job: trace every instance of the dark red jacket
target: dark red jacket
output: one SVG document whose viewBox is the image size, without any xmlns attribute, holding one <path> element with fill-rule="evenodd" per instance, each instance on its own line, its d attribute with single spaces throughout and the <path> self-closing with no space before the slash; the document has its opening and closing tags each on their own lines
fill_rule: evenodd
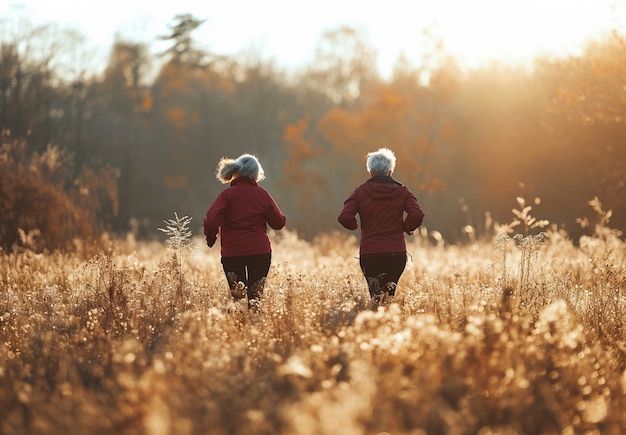
<svg viewBox="0 0 626 435">
<path fill-rule="evenodd" d="M 425 216 L 414 194 L 407 188 L 389 176 L 374 176 L 358 187 L 354 191 L 345 202 L 343 208 L 337 220 L 347 229 L 354 230 L 358 228 L 356 215 L 359 214 L 361 226 L 360 254 L 397 253 L 406 252 L 406 245 L 403 233 L 411 233 L 421 225 Z"/>
<path fill-rule="evenodd" d="M 268 192 L 253 180 L 246 178 L 237 178 L 231 182 L 229 187 L 222 191 L 208 210 L 203 223 L 207 244 L 211 248 L 214 244 L 220 231 L 221 255 L 225 257 L 264 254 L 271 253 L 271 245 L 267 230 L 267 225 L 276 230 L 280 230 L 285 226 L 286 218 Z"/>
</svg>

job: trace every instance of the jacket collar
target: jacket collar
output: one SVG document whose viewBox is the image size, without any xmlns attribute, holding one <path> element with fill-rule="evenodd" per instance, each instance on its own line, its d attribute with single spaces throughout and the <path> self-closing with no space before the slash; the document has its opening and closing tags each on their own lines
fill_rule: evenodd
<svg viewBox="0 0 626 435">
<path fill-rule="evenodd" d="M 393 183 L 400 184 L 393 177 L 389 176 L 380 175 L 376 175 L 371 177 L 371 178 L 367 180 L 368 182 L 387 183 Z"/>
<path fill-rule="evenodd" d="M 242 184 L 250 184 L 255 186 L 259 184 L 254 180 L 250 178 L 246 177 L 238 177 L 231 181 L 230 186 L 232 186 Z"/>
</svg>

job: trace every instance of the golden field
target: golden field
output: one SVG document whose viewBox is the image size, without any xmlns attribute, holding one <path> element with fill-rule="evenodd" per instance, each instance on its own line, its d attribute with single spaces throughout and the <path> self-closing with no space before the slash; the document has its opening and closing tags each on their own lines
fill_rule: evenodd
<svg viewBox="0 0 626 435">
<path fill-rule="evenodd" d="M 326 234 L 308 242 L 287 231 L 273 233 L 273 261 L 260 312 L 249 312 L 231 301 L 219 261 L 219 248 L 208 249 L 201 238 L 176 245 L 125 240 L 100 240 L 97 248 L 77 244 L 76 252 L 38 252 L 25 248 L 0 254 L 0 434 L 317 434 L 340 435 L 379 434 L 618 434 L 626 431 L 626 288 L 626 246 L 620 233 L 601 223 L 592 234 L 575 243 L 555 228 L 505 236 L 499 231 L 477 238 L 469 227 L 467 244 L 449 245 L 424 229 L 409 240 L 410 257 L 393 304 L 369 311 L 366 285 L 359 269 L 357 239 L 344 233 Z"/>
</svg>

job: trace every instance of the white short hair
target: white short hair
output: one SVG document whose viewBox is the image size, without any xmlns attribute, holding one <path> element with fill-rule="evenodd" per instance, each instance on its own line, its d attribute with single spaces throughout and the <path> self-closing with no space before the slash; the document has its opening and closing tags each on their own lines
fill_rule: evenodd
<svg viewBox="0 0 626 435">
<path fill-rule="evenodd" d="M 394 153 L 389 149 L 385 148 L 381 148 L 377 151 L 368 153 L 366 165 L 367 170 L 374 175 L 388 175 L 389 173 L 394 171 L 396 163 L 396 158 Z"/>
<path fill-rule="evenodd" d="M 217 168 L 216 177 L 223 183 L 230 183 L 236 176 L 245 177 L 256 181 L 260 181 L 264 179 L 264 171 L 256 156 L 249 154 L 244 154 L 236 159 L 221 158 Z"/>
</svg>

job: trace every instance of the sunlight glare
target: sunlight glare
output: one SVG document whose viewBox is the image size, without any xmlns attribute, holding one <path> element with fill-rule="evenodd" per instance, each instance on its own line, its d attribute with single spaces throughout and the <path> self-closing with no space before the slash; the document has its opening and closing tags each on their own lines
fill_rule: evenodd
<svg viewBox="0 0 626 435">
<path fill-rule="evenodd" d="M 598 36 L 608 31 L 613 23 L 613 11 L 609 5 L 600 2 L 555 0 L 547 1 L 517 1 L 484 0 L 471 2 L 452 2 L 453 8 L 449 2 L 447 11 L 441 11 L 438 26 L 445 50 L 458 57 L 462 64 L 471 67 L 497 59 L 506 63 L 521 63 L 531 60 L 539 55 L 553 56 L 574 55 L 580 52 L 585 41 Z"/>
<path fill-rule="evenodd" d="M 36 0 L 17 1 L 9 4 L 0 3 L 0 16 L 27 18 L 36 22 L 55 22 L 80 28 L 102 51 L 102 65 L 106 64 L 108 50 L 116 35 L 155 44 L 155 37 L 167 32 L 167 25 L 176 13 L 188 12 L 208 20 L 194 35 L 201 46 L 225 55 L 234 55 L 252 48 L 292 69 L 307 65 L 314 59 L 315 51 L 324 32 L 335 30 L 343 26 L 364 30 L 367 42 L 376 51 L 379 69 L 386 77 L 401 55 L 414 64 L 422 64 L 426 55 L 433 54 L 433 39 L 425 35 L 425 31 L 442 41 L 444 52 L 456 58 L 462 67 L 473 68 L 496 60 L 508 63 L 521 63 L 530 61 L 539 55 L 560 56 L 580 53 L 584 42 L 606 33 L 613 28 L 624 31 L 626 27 L 625 5 L 615 0 L 444 0 L 409 3 L 405 0 L 387 0 L 383 6 L 352 0 L 341 1 L 320 0 L 301 17 L 285 19 L 283 12 L 292 8 L 290 0 L 269 0 L 261 3 L 248 0 L 237 3 L 220 3 L 208 10 L 193 0 L 181 0 L 154 8 L 148 0 L 137 0 L 131 6 L 120 0 L 90 4 L 59 0 L 53 4 Z M 73 7 L 58 8 L 60 1 Z"/>
</svg>

